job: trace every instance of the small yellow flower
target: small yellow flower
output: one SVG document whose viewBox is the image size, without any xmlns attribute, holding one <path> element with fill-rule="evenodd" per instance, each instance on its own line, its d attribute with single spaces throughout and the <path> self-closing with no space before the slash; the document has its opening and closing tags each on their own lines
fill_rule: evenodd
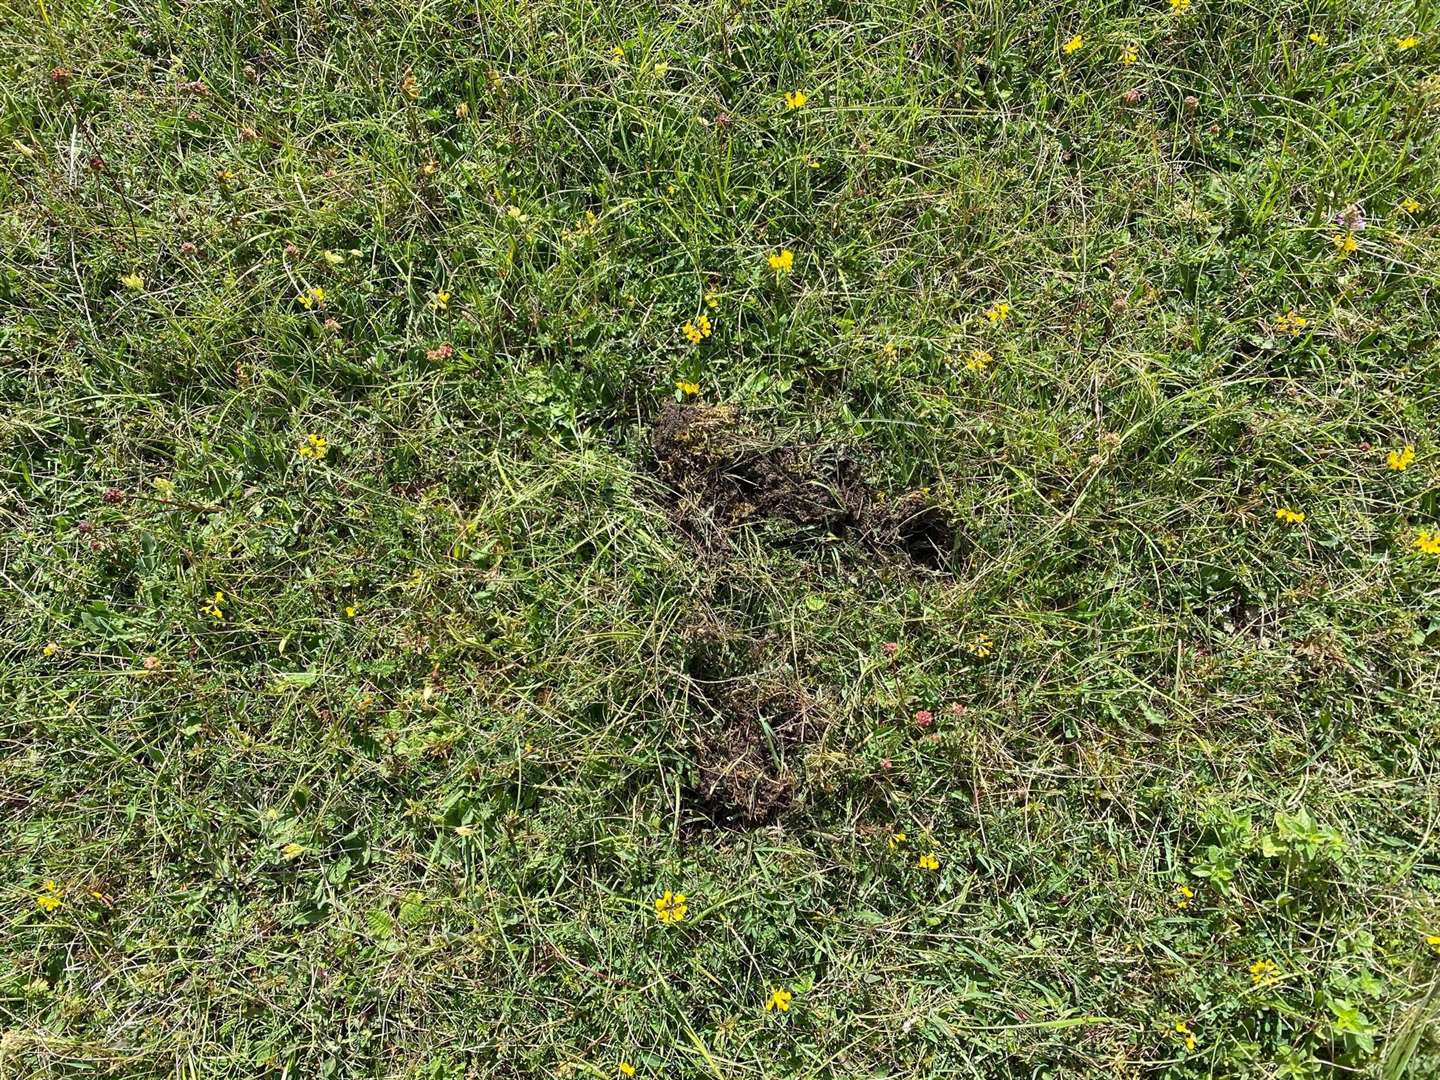
<svg viewBox="0 0 1440 1080">
<path fill-rule="evenodd" d="M 1253 985 L 1259 985 L 1271 980 L 1279 970 L 1279 966 L 1269 959 L 1257 959 L 1250 965 L 1249 970 Z"/>
<path fill-rule="evenodd" d="M 985 318 L 993 325 L 1005 322 L 1010 316 L 1011 308 L 1008 303 L 1003 301 L 991 304 L 983 313 Z"/>
<path fill-rule="evenodd" d="M 1404 37 L 1395 39 L 1395 45 L 1398 50 L 1403 51 L 1407 51 L 1414 48 L 1418 43 L 1418 38 L 1413 35 L 1408 35 Z"/>
<path fill-rule="evenodd" d="M 1128 66 L 1137 62 L 1138 58 L 1138 48 L 1132 44 L 1127 44 L 1122 49 L 1120 56 L 1121 63 Z"/>
<path fill-rule="evenodd" d="M 42 654 L 47 657 L 52 656 L 59 650 L 59 645 L 53 641 L 49 641 L 42 649 Z"/>
<path fill-rule="evenodd" d="M 345 261 L 345 256 L 338 252 L 331 250 L 323 250 L 322 257 L 327 264 L 333 267 L 342 265 Z"/>
<path fill-rule="evenodd" d="M 808 97 L 802 90 L 796 90 L 785 93 L 784 100 L 787 110 L 793 111 L 801 108 L 808 102 Z"/>
<path fill-rule="evenodd" d="M 1197 1041 L 1196 1037 L 1186 1022 L 1182 1021 L 1177 1021 L 1174 1028 L 1176 1035 L 1180 1037 L 1187 1051 L 1193 1051 L 1197 1045 Z"/>
<path fill-rule="evenodd" d="M 1300 315 L 1293 309 L 1289 309 L 1274 321 L 1274 328 L 1276 333 L 1292 337 L 1298 336 L 1308 325 L 1308 319 Z"/>
<path fill-rule="evenodd" d="M 784 1013 L 789 1010 L 794 995 L 789 989 L 776 988 L 771 993 L 764 1006 L 766 1011 L 777 1010 Z"/>
<path fill-rule="evenodd" d="M 884 360 L 891 363 L 895 362 L 899 356 L 899 348 L 897 344 L 893 342 L 888 342 L 882 347 L 881 354 Z"/>
<path fill-rule="evenodd" d="M 457 103 L 454 109 L 454 114 L 457 119 L 464 120 L 468 118 L 470 114 L 470 107 L 468 102 L 462 101 Z"/>
<path fill-rule="evenodd" d="M 1409 214 L 1417 214 L 1422 208 L 1422 204 L 1412 197 L 1407 197 L 1399 203 L 1399 208 Z"/>
<path fill-rule="evenodd" d="M 48 879 L 44 882 L 41 893 L 36 897 L 36 904 L 43 911 L 51 913 L 63 905 L 62 890 L 54 880 Z"/>
<path fill-rule="evenodd" d="M 663 895 L 654 901 L 657 919 L 661 922 L 666 924 L 677 923 L 684 920 L 688 912 L 688 907 L 686 895 L 682 893 L 676 893 L 666 890 Z"/>
<path fill-rule="evenodd" d="M 721 299 L 719 294 L 713 290 L 708 290 L 704 295 L 703 300 L 706 306 L 711 310 L 717 309 Z"/>
<path fill-rule="evenodd" d="M 455 832 L 456 836 L 463 839 L 474 835 L 477 831 L 473 826 L 465 825 L 455 826 Z"/>
<path fill-rule="evenodd" d="M 1338 251 L 1347 256 L 1355 252 L 1358 248 L 1358 244 L 1353 233 L 1348 232 L 1343 234 L 1336 234 L 1331 237 L 1332 242 Z"/>
<path fill-rule="evenodd" d="M 964 643 L 963 648 L 972 655 L 982 659 L 988 657 L 993 653 L 994 644 L 993 639 L 984 633 L 977 633 Z"/>
<path fill-rule="evenodd" d="M 918 858 L 917 863 L 918 868 L 928 871 L 935 871 L 939 869 L 940 863 L 937 857 L 932 853 L 922 853 Z"/>
<path fill-rule="evenodd" d="M 315 433 L 310 433 L 303 444 L 296 449 L 297 456 L 313 460 L 322 460 L 328 454 L 328 442 L 326 438 Z"/>
<path fill-rule="evenodd" d="M 1183 14 L 1191 5 L 1191 0 L 1169 0 L 1171 12 L 1176 15 Z"/>
<path fill-rule="evenodd" d="M 768 263 L 771 269 L 775 271 L 777 275 L 788 273 L 793 269 L 794 255 L 790 249 L 783 249 L 779 254 L 773 254 L 768 257 Z"/>
<path fill-rule="evenodd" d="M 306 849 L 302 844 L 293 841 L 284 845 L 281 849 L 281 854 L 288 860 L 294 860 L 304 853 Z"/>
<path fill-rule="evenodd" d="M 892 850 L 904 845 L 908 839 L 907 833 L 903 831 L 893 832 L 889 840 L 889 845 Z"/>
<path fill-rule="evenodd" d="M 656 62 L 653 67 L 653 72 L 655 76 L 662 77 L 666 75 L 668 71 L 668 64 L 663 62 Z"/>
<path fill-rule="evenodd" d="M 223 621 L 225 618 L 225 613 L 222 607 L 226 602 L 226 597 L 222 590 L 214 593 L 212 603 L 205 609 L 205 613 L 209 615 L 217 621 Z"/>
<path fill-rule="evenodd" d="M 138 272 L 132 272 L 121 277 L 120 282 L 127 288 L 133 291 L 141 291 L 144 287 L 144 279 Z"/>
<path fill-rule="evenodd" d="M 1296 511 L 1282 507 L 1276 509 L 1275 514 L 1276 519 L 1287 524 L 1302 524 L 1305 520 L 1307 515 L 1302 511 Z"/>
<path fill-rule="evenodd" d="M 358 608 L 354 605 L 347 605 L 344 610 L 346 617 L 351 619 L 355 618 L 358 612 Z"/>
<path fill-rule="evenodd" d="M 1067 55 L 1071 55 L 1080 50 L 1084 44 L 1083 36 L 1077 33 L 1064 43 L 1061 50 Z"/>
<path fill-rule="evenodd" d="M 965 366 L 968 371 L 983 372 L 994 360 L 993 355 L 987 351 L 978 349 L 971 352 L 965 362 Z"/>
<path fill-rule="evenodd" d="M 1440 935 L 1430 934 L 1425 937 L 1426 944 L 1433 950 L 1440 953 Z"/>
<path fill-rule="evenodd" d="M 431 303 L 434 309 L 441 312 L 446 312 L 451 298 L 451 293 L 442 289 L 433 293 Z"/>
<path fill-rule="evenodd" d="M 1413 444 L 1405 444 L 1400 450 L 1393 449 L 1388 452 L 1386 458 L 1387 468 L 1393 471 L 1403 471 L 1413 463 L 1415 452 Z"/>
<path fill-rule="evenodd" d="M 1428 530 L 1418 530 L 1412 545 L 1423 554 L 1440 556 L 1440 531 L 1432 532 Z"/>
<path fill-rule="evenodd" d="M 1311 32 L 1308 36 L 1308 40 L 1312 43 L 1318 45 L 1323 45 L 1327 43 L 1327 38 L 1325 34 L 1318 32 Z"/>
<path fill-rule="evenodd" d="M 407 71 L 402 78 L 400 84 L 401 93 L 409 99 L 414 100 L 418 98 L 419 94 L 419 89 L 418 82 L 413 72 Z"/>
<path fill-rule="evenodd" d="M 624 47 L 618 44 L 610 50 L 610 59 L 614 62 L 622 62 L 626 55 Z"/>
<path fill-rule="evenodd" d="M 695 382 L 680 380 L 675 383 L 675 389 L 685 396 L 696 396 L 700 391 L 700 385 Z"/>
<path fill-rule="evenodd" d="M 636 1070 L 633 1065 L 626 1061 L 621 1061 L 618 1065 L 618 1071 L 627 1078 L 635 1076 Z"/>
<path fill-rule="evenodd" d="M 1175 888 L 1173 896 L 1173 901 L 1177 909 L 1185 909 L 1189 907 L 1195 895 L 1193 889 L 1183 883 L 1178 883 Z"/>
<path fill-rule="evenodd" d="M 323 287 L 316 286 L 309 289 L 297 298 L 299 303 L 308 310 L 324 305 L 327 295 Z"/>
<path fill-rule="evenodd" d="M 682 331 L 689 342 L 693 345 L 698 345 L 704 339 L 712 336 L 712 326 L 707 315 L 702 313 L 693 322 L 687 321 L 682 327 Z"/>
</svg>

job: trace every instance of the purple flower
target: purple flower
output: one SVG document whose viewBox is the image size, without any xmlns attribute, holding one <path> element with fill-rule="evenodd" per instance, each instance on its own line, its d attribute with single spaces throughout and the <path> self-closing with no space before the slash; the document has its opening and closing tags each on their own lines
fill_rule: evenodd
<svg viewBox="0 0 1440 1080">
<path fill-rule="evenodd" d="M 1359 205 L 1351 203 L 1336 215 L 1335 220 L 1337 225 L 1348 232 L 1355 233 L 1362 231 L 1367 227 L 1367 222 L 1362 209 Z"/>
</svg>

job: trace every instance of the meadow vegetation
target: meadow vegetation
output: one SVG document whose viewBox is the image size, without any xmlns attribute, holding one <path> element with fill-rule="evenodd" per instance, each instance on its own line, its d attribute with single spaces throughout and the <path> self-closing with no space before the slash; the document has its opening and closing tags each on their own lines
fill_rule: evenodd
<svg viewBox="0 0 1440 1080">
<path fill-rule="evenodd" d="M 1428 1077 L 1440 1074 L 1440 319 L 1440 15 L 1433 5 L 1366 0 L 1013 2 L 1009 0 L 422 0 L 2 0 L 0 36 L 0 1078 L 373 1078 Z"/>
</svg>

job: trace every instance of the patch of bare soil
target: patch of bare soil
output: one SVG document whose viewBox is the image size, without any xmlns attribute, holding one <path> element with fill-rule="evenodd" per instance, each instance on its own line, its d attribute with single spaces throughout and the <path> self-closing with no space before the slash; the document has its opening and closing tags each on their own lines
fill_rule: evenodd
<svg viewBox="0 0 1440 1080">
<path fill-rule="evenodd" d="M 955 532 L 945 513 L 922 492 L 910 492 L 892 501 L 863 482 L 858 465 L 841 451 L 815 445 L 777 444 L 767 439 L 733 407 L 669 404 L 662 411 L 651 434 L 657 474 L 674 492 L 673 518 L 690 536 L 707 548 L 720 546 L 728 529 L 768 521 L 789 525 L 804 533 L 855 537 L 874 550 L 904 553 L 915 564 L 942 570 L 954 550 Z"/>
</svg>

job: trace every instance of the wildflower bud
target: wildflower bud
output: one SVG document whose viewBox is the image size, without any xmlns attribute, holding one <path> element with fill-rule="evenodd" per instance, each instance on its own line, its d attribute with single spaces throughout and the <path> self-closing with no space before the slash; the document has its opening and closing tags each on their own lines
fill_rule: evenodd
<svg viewBox="0 0 1440 1080">
<path fill-rule="evenodd" d="M 1126 90 L 1122 95 L 1122 99 L 1126 105 L 1136 105 L 1142 100 L 1142 92 L 1137 88 L 1132 87 Z"/>
<path fill-rule="evenodd" d="M 181 84 L 180 89 L 185 92 L 197 96 L 202 96 L 208 93 L 208 88 L 202 79 L 197 79 Z"/>
<path fill-rule="evenodd" d="M 63 87 L 69 85 L 73 75 L 71 71 L 62 66 L 57 66 L 50 71 L 49 75 L 51 82 L 55 85 Z"/>
<path fill-rule="evenodd" d="M 964 715 L 968 708 L 962 703 L 958 702 L 953 702 L 948 706 L 947 710 L 952 717 L 960 717 Z"/>
<path fill-rule="evenodd" d="M 292 242 L 285 244 L 284 253 L 287 258 L 297 258 L 300 253 L 300 249 Z"/>
<path fill-rule="evenodd" d="M 1187 112 L 1194 112 L 1198 106 L 1198 98 L 1194 95 L 1186 95 L 1182 102 Z"/>
<path fill-rule="evenodd" d="M 323 329 L 330 333 L 335 334 L 340 332 L 341 328 L 341 324 L 334 317 L 328 317 L 322 324 Z"/>
<path fill-rule="evenodd" d="M 714 123 L 717 128 L 722 130 L 728 128 L 732 123 L 731 118 L 728 113 L 722 112 L 715 115 Z"/>
<path fill-rule="evenodd" d="M 181 243 L 179 250 L 181 254 L 188 255 L 196 254 L 198 250 L 197 245 L 192 241 L 187 240 Z"/>
<path fill-rule="evenodd" d="M 257 129 L 252 126 L 240 126 L 239 134 L 242 141 L 255 141 L 259 139 L 259 133 Z"/>
<path fill-rule="evenodd" d="M 244 76 L 248 81 L 253 82 L 258 81 L 258 71 L 255 65 L 247 63 L 242 70 Z"/>
<path fill-rule="evenodd" d="M 145 657 L 142 662 L 143 668 L 147 671 L 153 671 L 159 668 L 160 664 L 160 660 L 157 656 L 151 655 Z"/>
<path fill-rule="evenodd" d="M 88 535 L 94 531 L 94 524 L 87 519 L 83 519 L 77 523 L 77 531 L 83 535 Z"/>
<path fill-rule="evenodd" d="M 94 155 L 89 158 L 88 163 L 89 167 L 92 171 L 97 173 L 104 172 L 106 168 L 106 163 L 103 157 L 99 155 Z"/>
<path fill-rule="evenodd" d="M 1360 442 L 1359 449 L 1363 452 L 1370 452 L 1372 449 L 1372 445 L 1368 440 Z"/>
<path fill-rule="evenodd" d="M 122 503 L 125 497 L 124 493 L 119 488 L 111 487 L 106 489 L 103 495 L 103 500 L 106 504 L 115 505 Z"/>
<path fill-rule="evenodd" d="M 929 710 L 922 709 L 916 711 L 913 715 L 914 722 L 922 728 L 927 728 L 931 726 L 934 720 L 933 713 Z"/>
<path fill-rule="evenodd" d="M 1129 302 L 1127 298 L 1123 296 L 1118 296 L 1112 302 L 1112 309 L 1117 312 L 1122 312 L 1127 310 L 1129 306 Z"/>
<path fill-rule="evenodd" d="M 891 641 L 883 644 L 882 649 L 886 656 L 893 657 L 899 652 L 899 643 Z"/>
</svg>

